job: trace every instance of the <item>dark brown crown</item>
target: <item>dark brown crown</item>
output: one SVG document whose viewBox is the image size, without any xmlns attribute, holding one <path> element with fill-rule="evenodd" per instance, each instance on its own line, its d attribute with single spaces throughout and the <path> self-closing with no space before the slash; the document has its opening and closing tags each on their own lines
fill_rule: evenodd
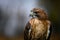
<svg viewBox="0 0 60 40">
<path fill-rule="evenodd" d="M 48 19 L 48 15 L 47 14 L 43 9 L 39 8 L 34 8 L 30 11 L 37 14 L 41 17 L 40 18 L 44 19 Z"/>
</svg>

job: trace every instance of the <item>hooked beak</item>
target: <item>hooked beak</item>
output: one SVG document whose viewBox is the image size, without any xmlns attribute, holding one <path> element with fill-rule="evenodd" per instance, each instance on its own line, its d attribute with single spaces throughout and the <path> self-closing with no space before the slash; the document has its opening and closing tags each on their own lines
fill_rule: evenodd
<svg viewBox="0 0 60 40">
<path fill-rule="evenodd" d="M 33 16 L 32 17 L 36 15 L 35 13 L 31 12 L 29 16 Z"/>
<path fill-rule="evenodd" d="M 33 16 L 33 12 L 31 12 L 29 16 Z"/>
</svg>

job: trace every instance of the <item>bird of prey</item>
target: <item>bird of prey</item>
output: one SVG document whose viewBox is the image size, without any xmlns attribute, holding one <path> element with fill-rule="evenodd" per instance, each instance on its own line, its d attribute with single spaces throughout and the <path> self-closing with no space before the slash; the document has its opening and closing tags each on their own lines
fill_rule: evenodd
<svg viewBox="0 0 60 40">
<path fill-rule="evenodd" d="M 40 8 L 33 8 L 31 11 L 30 17 L 31 16 L 32 17 L 28 22 L 24 30 L 24 40 L 49 40 L 49 39 L 51 32 L 51 22 L 48 18 L 48 16 L 46 12 L 44 12 L 46 11 Z"/>
</svg>

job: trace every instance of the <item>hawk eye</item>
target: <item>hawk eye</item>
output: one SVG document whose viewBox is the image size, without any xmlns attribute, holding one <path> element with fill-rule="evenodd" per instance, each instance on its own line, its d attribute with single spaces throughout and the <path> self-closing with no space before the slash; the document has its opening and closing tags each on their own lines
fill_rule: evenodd
<svg viewBox="0 0 60 40">
<path fill-rule="evenodd" d="M 36 14 L 39 12 L 34 12 Z"/>
</svg>

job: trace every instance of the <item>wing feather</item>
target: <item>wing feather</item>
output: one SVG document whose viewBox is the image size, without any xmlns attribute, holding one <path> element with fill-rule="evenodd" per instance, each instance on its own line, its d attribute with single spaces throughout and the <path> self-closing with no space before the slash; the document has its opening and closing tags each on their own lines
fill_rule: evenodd
<svg viewBox="0 0 60 40">
<path fill-rule="evenodd" d="M 24 40 L 29 40 L 30 39 L 30 35 L 31 27 L 30 23 L 28 22 L 25 28 L 24 33 Z"/>
<path fill-rule="evenodd" d="M 50 40 L 51 35 L 53 30 L 52 31 L 53 27 L 53 24 L 51 23 L 49 30 L 50 31 L 48 37 L 48 39 L 46 40 Z"/>
</svg>

